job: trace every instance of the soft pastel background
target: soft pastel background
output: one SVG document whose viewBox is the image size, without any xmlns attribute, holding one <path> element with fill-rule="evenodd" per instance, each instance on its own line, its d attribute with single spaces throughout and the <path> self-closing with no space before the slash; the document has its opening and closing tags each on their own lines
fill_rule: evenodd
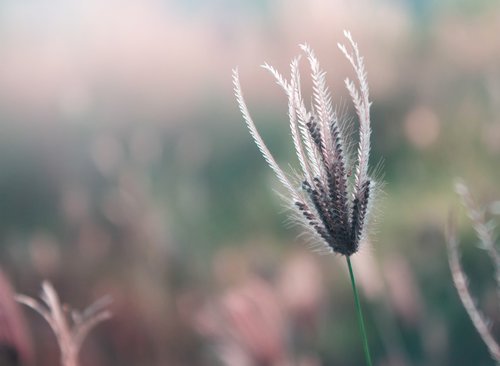
<svg viewBox="0 0 500 366">
<path fill-rule="evenodd" d="M 450 209 L 458 213 L 464 266 L 477 302 L 493 323 L 493 333 L 500 338 L 500 320 L 488 257 L 474 246 L 476 239 L 453 191 L 453 178 L 462 176 L 482 203 L 490 203 L 490 215 L 499 215 L 500 149 L 500 3 L 486 0 L 433 1 L 427 0 L 332 1 L 266 0 L 138 0 L 36 1 L 0 0 L 0 266 L 16 292 L 37 296 L 42 279 L 51 279 L 64 301 L 80 309 L 106 293 L 112 295 L 114 317 L 94 330 L 82 348 L 81 365 L 161 365 L 302 366 L 363 365 L 363 355 L 344 260 L 331 256 L 317 256 L 306 250 L 297 229 L 287 229 L 281 201 L 273 191 L 279 187 L 246 130 L 232 94 L 231 69 L 238 64 L 247 101 L 259 129 L 281 163 L 294 162 L 287 122 L 287 101 L 268 73 L 258 66 L 266 61 L 287 73 L 289 60 L 299 52 L 298 44 L 305 41 L 313 47 L 326 71 L 336 102 L 351 109 L 342 80 L 353 73 L 336 46 L 344 29 L 350 29 L 365 58 L 372 98 L 373 164 L 383 160 L 386 186 L 371 241 L 353 260 L 358 274 L 375 365 L 391 365 L 494 365 L 453 288 L 447 261 L 444 228 Z M 6 304 L 0 327 L 24 330 L 16 341 L 21 352 L 41 366 L 58 365 L 58 349 L 51 331 L 39 316 L 27 309 L 10 313 Z M 8 303 L 9 292 L 4 288 L 0 301 Z"/>
</svg>

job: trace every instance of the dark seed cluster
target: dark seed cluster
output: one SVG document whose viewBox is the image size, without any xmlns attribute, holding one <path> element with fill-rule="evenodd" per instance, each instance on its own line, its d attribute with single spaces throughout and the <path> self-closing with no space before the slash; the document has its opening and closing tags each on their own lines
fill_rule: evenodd
<svg viewBox="0 0 500 366">
<path fill-rule="evenodd" d="M 345 168 L 340 132 L 336 124 L 331 124 L 331 136 L 333 143 L 333 150 L 332 154 L 327 154 L 325 140 L 322 135 L 318 123 L 312 116 L 307 125 L 311 138 L 321 158 L 322 171 L 324 172 L 324 177 L 314 177 L 311 182 L 303 180 L 302 187 L 315 211 L 314 213 L 309 210 L 306 205 L 300 202 L 295 203 L 297 207 L 309 224 L 316 232 L 330 247 L 334 252 L 348 256 L 354 254 L 358 249 L 364 226 L 370 193 L 370 180 L 366 180 L 358 191 L 354 193 L 351 199 L 347 190 L 348 182 L 348 173 Z"/>
<path fill-rule="evenodd" d="M 370 100 L 365 68 L 357 46 L 349 32 L 344 32 L 350 47 L 338 43 L 339 48 L 355 71 L 357 83 L 346 77 L 345 84 L 354 105 L 359 125 L 359 137 L 356 160 L 353 164 L 346 160 L 346 154 L 344 150 L 343 129 L 332 103 L 331 95 L 326 85 L 325 74 L 311 48 L 306 44 L 300 46 L 306 55 L 311 69 L 312 89 L 312 99 L 311 110 L 306 108 L 302 95 L 299 70 L 299 57 L 293 59 L 290 66 L 291 70 L 290 80 L 285 79 L 274 67 L 267 64 L 263 65 L 274 77 L 288 97 L 290 129 L 301 173 L 288 175 L 278 164 L 261 137 L 250 115 L 244 100 L 237 70 L 233 70 L 233 80 L 237 101 L 251 135 L 265 159 L 287 192 L 286 199 L 294 205 L 299 217 L 308 229 L 318 236 L 319 242 L 329 251 L 349 256 L 358 251 L 360 243 L 365 234 L 368 218 L 368 211 L 375 194 L 374 187 L 378 186 L 372 181 L 369 175 L 370 137 L 371 133 L 370 120 Z"/>
</svg>

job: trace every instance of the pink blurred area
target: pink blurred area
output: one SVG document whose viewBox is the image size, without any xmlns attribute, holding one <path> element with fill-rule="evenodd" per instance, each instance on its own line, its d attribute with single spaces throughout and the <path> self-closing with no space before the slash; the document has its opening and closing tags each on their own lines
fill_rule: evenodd
<svg viewBox="0 0 500 366">
<path fill-rule="evenodd" d="M 368 2 L 349 4 L 343 1 L 334 1 L 326 5 L 320 1 L 269 1 L 262 11 L 249 3 L 216 2 L 189 6 L 175 1 L 107 1 L 78 2 L 50 1 L 41 3 L 25 2 L 7 2 L 2 5 L 2 27 L 0 35 L 0 99 L 3 113 L 28 121 L 78 120 L 95 109 L 108 119 L 118 120 L 123 116 L 149 117 L 174 124 L 178 116 L 190 112 L 190 106 L 207 97 L 208 92 L 228 98 L 231 94 L 230 69 L 239 65 L 248 91 L 256 98 L 266 100 L 269 95 L 277 96 L 273 88 L 262 87 L 256 66 L 266 61 L 285 67 L 300 42 L 310 41 L 319 54 L 331 60 L 342 30 L 348 27 L 359 38 L 365 53 L 371 55 L 371 84 L 375 91 L 388 89 L 396 75 L 387 64 L 391 59 L 386 52 L 402 42 L 410 24 L 404 11 L 387 5 Z M 339 75 L 344 75 L 347 65 L 328 62 L 327 70 Z M 381 47 L 384 52 L 373 52 Z"/>
<path fill-rule="evenodd" d="M 150 0 L 142 1 L 93 1 L 82 2 L 48 1 L 42 3 L 9 1 L 2 4 L 2 19 L 0 35 L 0 104 L 3 116 L 2 126 L 9 121 L 32 124 L 72 123 L 77 122 L 108 124 L 152 122 L 166 126 L 175 125 L 189 119 L 196 119 L 206 106 L 217 104 L 232 98 L 230 70 L 238 65 L 249 101 L 260 105 L 275 106 L 284 101 L 279 91 L 256 65 L 268 62 L 285 71 L 291 57 L 297 53 L 299 43 L 309 42 L 320 57 L 339 98 L 344 97 L 343 78 L 349 72 L 348 63 L 339 61 L 336 43 L 341 40 L 342 29 L 349 29 L 358 41 L 365 57 L 369 59 L 368 70 L 373 100 L 388 100 L 398 97 L 404 88 L 417 88 L 420 92 L 406 118 L 405 138 L 417 148 L 426 149 L 437 143 L 441 122 L 433 102 L 434 96 L 440 99 L 453 74 L 471 75 L 482 74 L 491 80 L 497 75 L 500 51 L 490 43 L 491 35 L 499 33 L 498 11 L 465 23 L 459 14 L 440 13 L 427 53 L 412 55 L 415 30 L 420 26 L 411 11 L 411 2 L 367 1 L 349 2 L 338 0 L 326 3 L 318 0 L 307 1 L 224 2 L 190 2 Z M 494 138 L 498 133 L 496 125 L 484 127 L 484 143 L 494 151 L 499 151 Z M 498 84 L 491 82 L 492 98 L 498 99 Z M 421 117 L 426 121 L 421 126 L 412 121 Z"/>
<path fill-rule="evenodd" d="M 19 304 L 17 304 L 14 298 L 14 293 L 9 280 L 4 273 L 0 270 L 0 353 L 0 364 L 10 365 L 11 363 L 19 361 L 28 365 L 32 363 L 34 358 L 32 341 L 28 332 L 25 318 L 24 318 Z"/>
</svg>

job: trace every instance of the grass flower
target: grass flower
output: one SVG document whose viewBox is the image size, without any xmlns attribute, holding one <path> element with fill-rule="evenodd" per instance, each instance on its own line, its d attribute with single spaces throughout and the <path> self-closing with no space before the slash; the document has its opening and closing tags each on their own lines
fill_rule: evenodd
<svg viewBox="0 0 500 366">
<path fill-rule="evenodd" d="M 37 312 L 45 319 L 52 329 L 57 339 L 61 352 L 61 366 L 78 366 L 78 354 L 83 342 L 90 331 L 99 323 L 111 317 L 111 312 L 105 309 L 109 302 L 109 298 L 103 298 L 98 300 L 88 307 L 82 313 L 75 311 L 71 311 L 71 323 L 67 315 L 69 308 L 61 304 L 58 296 L 52 285 L 45 280 L 42 284 L 41 302 L 25 295 L 17 295 L 16 300 L 20 303 L 25 305 L 31 308 Z"/>
<path fill-rule="evenodd" d="M 346 79 L 345 83 L 354 104 L 359 121 L 359 140 L 356 163 L 352 165 L 348 151 L 352 143 L 345 140 L 346 121 L 341 118 L 332 104 L 331 95 L 326 85 L 325 76 L 314 53 L 308 45 L 300 45 L 310 63 L 313 86 L 313 103 L 311 110 L 307 110 L 301 92 L 298 57 L 291 62 L 291 80 L 284 79 L 275 68 L 265 63 L 263 67 L 271 72 L 288 97 L 288 111 L 293 142 L 300 167 L 300 174 L 286 174 L 279 166 L 262 139 L 250 115 L 244 100 L 237 69 L 233 70 L 233 78 L 237 100 L 241 111 L 252 136 L 265 159 L 287 191 L 287 197 L 304 226 L 308 230 L 316 237 L 319 247 L 327 251 L 349 256 L 358 251 L 360 243 L 366 232 L 368 216 L 375 185 L 368 173 L 368 166 L 370 151 L 370 107 L 369 92 L 363 60 L 349 32 L 344 32 L 352 49 L 352 53 L 343 45 L 339 44 L 340 49 L 353 67 L 359 84 L 357 86 L 351 79 Z M 351 178 L 353 170 L 356 174 Z"/>
<path fill-rule="evenodd" d="M 354 293 L 360 326 L 364 339 L 365 353 L 369 366 L 371 363 L 357 290 L 350 260 L 350 256 L 358 251 L 360 243 L 365 235 L 376 184 L 369 174 L 370 136 L 371 135 L 369 90 L 363 60 L 358 49 L 349 32 L 345 31 L 344 34 L 348 42 L 349 48 L 342 44 L 337 45 L 353 68 L 357 79 L 357 83 L 347 78 L 345 83 L 355 108 L 359 123 L 359 138 L 356 157 L 351 159 L 349 152 L 354 143 L 346 139 L 347 121 L 341 117 L 332 104 L 331 95 L 326 85 L 325 74 L 311 48 L 305 44 L 300 46 L 310 64 L 313 90 L 313 102 L 310 110 L 307 109 L 302 96 L 299 69 L 299 57 L 292 60 L 290 80 L 285 79 L 275 68 L 267 64 L 262 65 L 275 77 L 277 83 L 284 91 L 288 98 L 288 112 L 291 134 L 301 173 L 286 174 L 277 163 L 261 137 L 250 115 L 243 96 L 237 69 L 233 70 L 233 80 L 236 97 L 242 114 L 252 136 L 263 156 L 286 190 L 285 198 L 289 201 L 301 223 L 316 239 L 317 248 L 324 252 L 336 253 L 346 257 Z"/>
</svg>

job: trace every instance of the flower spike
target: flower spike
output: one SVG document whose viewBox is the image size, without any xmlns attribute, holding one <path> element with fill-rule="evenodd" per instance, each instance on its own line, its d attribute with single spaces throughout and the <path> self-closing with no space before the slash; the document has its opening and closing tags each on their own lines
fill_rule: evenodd
<svg viewBox="0 0 500 366">
<path fill-rule="evenodd" d="M 281 169 L 262 139 L 250 115 L 244 99 L 237 70 L 233 70 L 233 82 L 237 101 L 251 135 L 265 159 L 287 191 L 287 198 L 305 228 L 314 235 L 324 251 L 350 256 L 358 251 L 360 243 L 364 237 L 369 216 L 369 209 L 373 200 L 375 183 L 368 173 L 371 128 L 370 123 L 370 105 L 367 75 L 357 45 L 353 40 L 349 32 L 343 32 L 351 49 L 339 43 L 339 48 L 354 69 L 357 80 L 357 84 L 347 78 L 345 83 L 354 105 L 359 122 L 359 142 L 354 166 L 350 165 L 347 147 L 355 144 L 344 140 L 344 130 L 347 122 L 341 119 L 332 103 L 332 96 L 326 85 L 326 73 L 322 70 L 314 52 L 307 43 L 300 46 L 308 61 L 311 71 L 313 98 L 313 104 L 310 111 L 306 108 L 302 95 L 299 70 L 299 56 L 291 61 L 291 75 L 288 81 L 273 67 L 266 63 L 262 66 L 271 73 L 288 97 L 288 113 L 293 143 L 300 167 L 299 175 L 287 174 Z M 355 177 L 351 179 L 351 171 L 355 171 Z"/>
</svg>

